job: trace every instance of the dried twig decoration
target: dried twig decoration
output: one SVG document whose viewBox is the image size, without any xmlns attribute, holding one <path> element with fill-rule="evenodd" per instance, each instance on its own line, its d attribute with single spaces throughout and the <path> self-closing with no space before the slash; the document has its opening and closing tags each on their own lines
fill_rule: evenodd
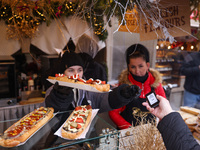
<svg viewBox="0 0 200 150">
<path fill-rule="evenodd" d="M 120 143 L 119 146 L 120 149 L 133 150 L 166 150 L 162 137 L 156 126 L 157 124 L 156 120 L 152 119 L 147 121 L 145 118 L 148 113 L 149 112 L 143 112 L 138 109 L 134 108 L 133 110 L 133 114 L 138 117 L 142 118 L 140 121 L 138 126 L 134 127 L 132 126 L 131 128 L 127 129 L 124 137 L 120 137 L 119 142 Z"/>
</svg>

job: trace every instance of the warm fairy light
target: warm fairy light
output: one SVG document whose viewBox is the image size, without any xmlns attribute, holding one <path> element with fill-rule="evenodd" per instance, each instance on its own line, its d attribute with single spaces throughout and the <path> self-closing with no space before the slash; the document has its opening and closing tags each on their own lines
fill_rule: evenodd
<svg viewBox="0 0 200 150">
<path fill-rule="evenodd" d="M 191 49 L 194 49 L 194 46 L 192 44 Z"/>
<path fill-rule="evenodd" d="M 184 50 L 184 46 L 181 46 L 181 50 Z"/>
<path fill-rule="evenodd" d="M 4 19 L 8 26 L 7 31 L 7 35 L 8 39 L 15 38 L 27 37 L 32 38 L 36 35 L 36 31 L 38 31 L 38 27 L 42 22 L 46 22 L 47 27 L 50 24 L 52 19 L 56 19 L 64 16 L 68 17 L 73 15 L 81 18 L 82 19 L 87 21 L 92 27 L 98 36 L 100 40 L 105 40 L 108 35 L 107 29 L 107 25 L 112 26 L 111 20 L 113 16 L 120 18 L 120 25 L 114 32 L 118 31 L 119 28 L 126 19 L 124 11 L 125 12 L 130 9 L 131 10 L 134 6 L 141 10 L 142 14 L 149 19 L 154 22 L 156 19 L 156 28 L 165 29 L 162 22 L 159 21 L 164 19 L 159 15 L 153 15 L 157 12 L 161 12 L 159 7 L 154 7 L 154 3 L 160 0 L 150 0 L 144 3 L 139 3 L 135 4 L 136 1 L 131 0 L 129 1 L 120 0 L 114 1 L 115 0 L 101 1 L 95 1 L 59 0 L 45 1 L 47 0 L 2 0 L 2 4 L 0 3 L 2 6 L 2 9 L 0 9 L 0 20 Z M 174 40 L 167 30 L 160 31 L 165 35 L 165 37 L 169 38 L 171 44 Z M 149 7 L 148 13 L 147 15 L 145 11 L 147 2 Z M 160 45 L 161 49 L 166 45 Z M 107 21 L 104 24 L 104 20 Z M 97 32 L 95 31 L 100 30 Z"/>
<path fill-rule="evenodd" d="M 171 46 L 168 46 L 168 49 L 171 49 Z"/>
<path fill-rule="evenodd" d="M 157 44 L 156 49 L 159 49 L 159 46 Z"/>
</svg>

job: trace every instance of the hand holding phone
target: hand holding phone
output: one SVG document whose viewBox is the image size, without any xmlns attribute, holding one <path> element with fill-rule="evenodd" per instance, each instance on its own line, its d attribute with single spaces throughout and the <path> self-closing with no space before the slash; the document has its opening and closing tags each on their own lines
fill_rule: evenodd
<svg viewBox="0 0 200 150">
<path fill-rule="evenodd" d="M 161 119 L 165 116 L 172 112 L 173 112 L 173 111 L 169 102 L 170 101 L 165 98 L 161 96 L 157 95 L 156 94 L 156 98 L 159 100 L 159 104 L 158 107 L 154 108 L 153 109 L 150 105 L 149 107 L 149 102 L 147 101 L 148 102 L 143 102 L 142 104 L 144 107 L 145 105 L 147 109 L 154 115 L 160 119 Z"/>
<path fill-rule="evenodd" d="M 159 105 L 159 101 L 156 97 L 155 93 L 153 92 L 149 92 L 151 93 L 146 94 L 146 97 L 150 106 L 150 107 L 154 108 L 158 106 Z"/>
</svg>

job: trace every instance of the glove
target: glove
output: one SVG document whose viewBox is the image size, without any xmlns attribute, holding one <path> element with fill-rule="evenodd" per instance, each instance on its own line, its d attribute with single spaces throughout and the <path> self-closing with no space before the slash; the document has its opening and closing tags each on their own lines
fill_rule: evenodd
<svg viewBox="0 0 200 150">
<path fill-rule="evenodd" d="M 61 94 L 68 95 L 72 92 L 72 88 L 64 86 L 59 86 L 58 82 L 57 81 L 54 85 L 53 89 L 57 92 Z"/>
<path fill-rule="evenodd" d="M 129 86 L 128 84 L 123 84 L 119 86 L 120 87 L 114 88 L 110 93 L 109 91 L 109 96 L 108 98 L 109 104 L 112 109 L 116 109 L 122 107 L 126 105 L 132 101 L 138 98 L 139 98 L 140 94 L 141 94 L 141 90 L 138 86 L 134 85 Z"/>
<path fill-rule="evenodd" d="M 135 99 L 139 98 L 139 97 L 141 93 L 141 89 L 136 85 L 130 85 L 132 86 L 126 85 L 128 86 L 124 86 L 120 91 L 120 93 L 124 98 L 129 99 L 130 98 Z"/>
</svg>

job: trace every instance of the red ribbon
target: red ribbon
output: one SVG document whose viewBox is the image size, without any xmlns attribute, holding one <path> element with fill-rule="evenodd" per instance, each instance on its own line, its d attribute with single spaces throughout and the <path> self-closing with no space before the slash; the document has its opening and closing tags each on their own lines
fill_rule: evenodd
<svg viewBox="0 0 200 150">
<path fill-rule="evenodd" d="M 60 17 L 62 13 L 61 8 L 62 10 L 62 6 L 59 6 L 58 8 L 58 12 L 56 13 L 56 17 Z"/>
<path fill-rule="evenodd" d="M 22 11 L 28 8 L 29 10 L 29 7 L 27 6 L 20 6 L 16 8 L 20 8 L 20 11 Z"/>
</svg>

